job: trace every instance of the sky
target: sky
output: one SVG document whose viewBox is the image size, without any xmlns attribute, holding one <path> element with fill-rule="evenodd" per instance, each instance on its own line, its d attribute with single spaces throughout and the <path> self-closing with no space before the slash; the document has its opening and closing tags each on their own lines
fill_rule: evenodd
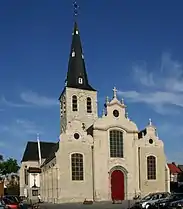
<svg viewBox="0 0 183 209">
<path fill-rule="evenodd" d="M 183 141 L 183 46 L 182 39 L 183 35 L 182 18 L 183 0 L 172 1 L 168 0 L 156 1 L 138 0 L 140 1 L 96 0 L 90 1 L 78 0 L 79 10 L 78 22 L 89 80 L 93 87 L 98 90 L 99 114 L 101 114 L 106 95 L 112 98 L 112 90 L 114 86 L 118 89 L 118 99 L 124 98 L 130 119 L 135 122 L 140 130 L 147 126 L 150 117 L 158 132 L 159 138 L 164 141 L 168 161 L 173 161 L 183 164 L 183 157 L 182 153 Z M 40 141 L 57 141 L 59 137 L 59 111 L 58 98 L 63 89 L 67 71 L 71 37 L 74 22 L 72 0 L 8 0 L 0 2 L 0 152 L 5 158 L 12 157 L 20 161 L 27 141 L 36 141 L 36 134 L 40 132 Z"/>
</svg>

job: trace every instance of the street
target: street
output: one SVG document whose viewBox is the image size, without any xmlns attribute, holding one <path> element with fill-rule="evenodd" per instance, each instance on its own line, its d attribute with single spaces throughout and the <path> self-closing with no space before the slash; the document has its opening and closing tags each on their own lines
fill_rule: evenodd
<svg viewBox="0 0 183 209">
<path fill-rule="evenodd" d="M 104 202 L 94 203 L 91 205 L 87 205 L 80 203 L 68 203 L 58 204 L 44 203 L 40 204 L 41 209 L 73 209 L 73 208 L 76 209 L 126 209 L 130 207 L 133 203 L 127 200 L 125 200 L 121 203 L 117 204 L 112 204 L 112 202 Z"/>
</svg>

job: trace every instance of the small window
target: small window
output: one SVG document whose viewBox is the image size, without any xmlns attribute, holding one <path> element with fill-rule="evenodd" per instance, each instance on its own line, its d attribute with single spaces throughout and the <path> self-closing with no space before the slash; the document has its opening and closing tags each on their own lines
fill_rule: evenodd
<svg viewBox="0 0 183 209">
<path fill-rule="evenodd" d="M 79 153 L 75 153 L 71 155 L 71 162 L 72 176 L 72 180 L 75 181 L 83 181 L 84 179 L 84 175 L 83 160 L 83 155 Z"/>
<path fill-rule="evenodd" d="M 38 190 L 32 190 L 32 196 L 38 196 Z"/>
<path fill-rule="evenodd" d="M 75 52 L 73 50 L 72 55 L 72 57 L 75 57 Z"/>
<path fill-rule="evenodd" d="M 25 185 L 28 185 L 28 172 L 26 167 L 24 170 L 24 179 Z"/>
<path fill-rule="evenodd" d="M 147 159 L 147 179 L 150 180 L 156 180 L 156 157 L 152 156 L 148 156 Z"/>
<path fill-rule="evenodd" d="M 81 84 L 83 84 L 83 78 L 79 77 L 78 79 L 78 83 Z"/>
<path fill-rule="evenodd" d="M 80 137 L 81 136 L 77 133 L 75 133 L 74 136 L 75 139 L 79 139 Z"/>
<path fill-rule="evenodd" d="M 152 144 L 153 144 L 153 139 L 149 139 L 149 143 Z"/>
<path fill-rule="evenodd" d="M 88 97 L 87 100 L 87 113 L 92 113 L 92 101 L 90 97 Z"/>
<path fill-rule="evenodd" d="M 118 110 L 114 110 L 113 113 L 114 117 L 119 117 L 119 111 Z"/>
<path fill-rule="evenodd" d="M 74 111 L 78 111 L 77 102 L 77 96 L 75 95 L 73 96 L 72 97 L 72 110 Z"/>
</svg>

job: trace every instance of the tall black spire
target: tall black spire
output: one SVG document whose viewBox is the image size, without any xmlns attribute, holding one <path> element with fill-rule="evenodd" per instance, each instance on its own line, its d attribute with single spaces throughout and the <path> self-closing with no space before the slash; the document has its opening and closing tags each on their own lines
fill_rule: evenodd
<svg viewBox="0 0 183 209">
<path fill-rule="evenodd" d="M 77 23 L 76 18 L 75 19 L 74 27 L 72 35 L 72 41 L 70 53 L 68 68 L 66 83 L 66 87 L 77 88 L 87 90 L 95 90 L 89 84 L 86 70 L 85 65 L 84 57 L 83 55 L 81 42 L 80 37 L 80 35 Z M 77 16 L 78 12 L 77 9 L 78 7 L 75 1 L 74 4 L 74 13 L 75 17 Z"/>
</svg>

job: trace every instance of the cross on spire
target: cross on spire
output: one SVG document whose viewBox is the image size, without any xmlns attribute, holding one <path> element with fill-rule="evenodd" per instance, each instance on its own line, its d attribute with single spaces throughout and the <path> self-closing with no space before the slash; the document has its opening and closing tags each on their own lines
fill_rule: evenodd
<svg viewBox="0 0 183 209">
<path fill-rule="evenodd" d="M 115 86 L 113 89 L 113 98 L 117 98 L 117 90 Z"/>
<path fill-rule="evenodd" d="M 74 13 L 75 18 L 78 14 L 78 11 L 79 7 L 76 1 L 75 0 L 73 1 Z"/>
<path fill-rule="evenodd" d="M 150 127 L 152 124 L 152 120 L 153 119 L 149 118 L 149 123 Z"/>
<path fill-rule="evenodd" d="M 39 133 L 37 133 L 37 141 L 39 141 Z"/>
</svg>

